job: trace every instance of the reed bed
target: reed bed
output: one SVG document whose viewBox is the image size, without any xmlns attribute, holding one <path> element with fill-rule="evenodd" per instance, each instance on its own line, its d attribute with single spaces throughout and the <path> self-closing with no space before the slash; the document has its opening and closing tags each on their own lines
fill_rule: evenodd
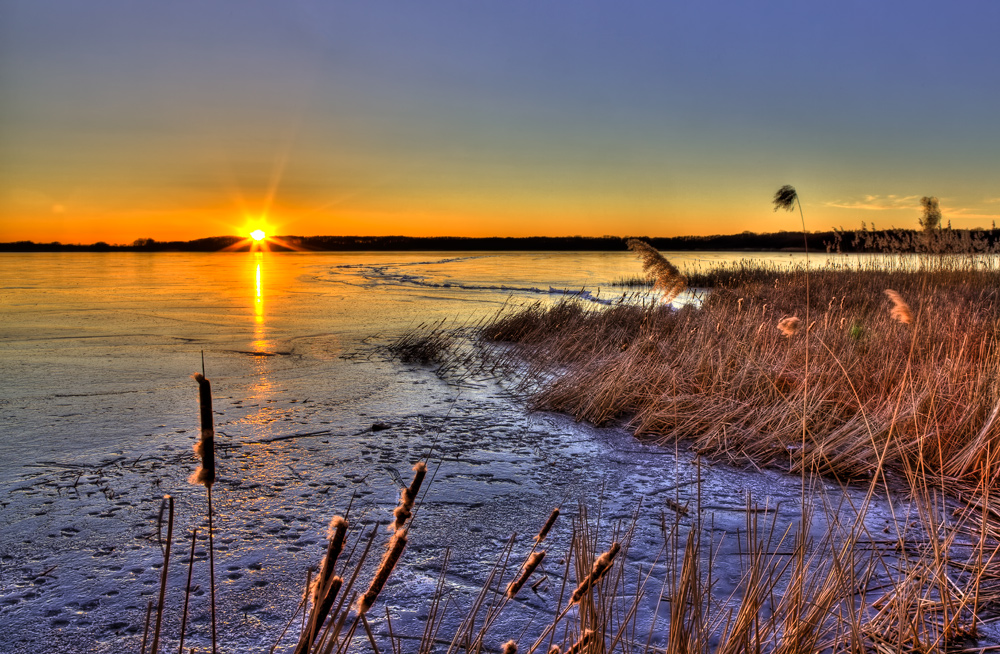
<svg viewBox="0 0 1000 654">
<path fill-rule="evenodd" d="M 994 456 L 1000 431 L 1000 306 L 997 302 L 1000 271 L 951 267 L 922 270 L 867 268 L 859 270 L 819 270 L 811 272 L 810 322 L 805 324 L 805 270 L 754 269 L 746 264 L 720 272 L 702 306 L 675 309 L 656 303 L 595 308 L 568 300 L 552 306 L 536 304 L 505 311 L 479 331 L 491 364 L 516 371 L 535 408 L 564 412 L 599 425 L 623 419 L 637 435 L 662 443 L 685 439 L 697 451 L 734 462 L 784 466 L 849 479 L 870 478 L 882 467 L 901 478 L 905 469 L 918 469 L 950 491 L 973 490 L 1000 471 Z"/>
</svg>

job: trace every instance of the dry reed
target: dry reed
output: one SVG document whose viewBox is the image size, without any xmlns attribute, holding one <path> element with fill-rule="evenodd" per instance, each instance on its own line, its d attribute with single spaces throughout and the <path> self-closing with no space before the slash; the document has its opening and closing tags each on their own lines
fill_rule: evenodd
<svg viewBox="0 0 1000 654">
<path fill-rule="evenodd" d="M 644 271 L 654 279 L 653 289 L 663 292 L 663 300 L 668 303 L 683 291 L 687 284 L 684 277 L 677 268 L 658 251 L 647 243 L 638 239 L 628 239 L 626 243 L 628 248 L 636 254 L 642 262 Z"/>
</svg>

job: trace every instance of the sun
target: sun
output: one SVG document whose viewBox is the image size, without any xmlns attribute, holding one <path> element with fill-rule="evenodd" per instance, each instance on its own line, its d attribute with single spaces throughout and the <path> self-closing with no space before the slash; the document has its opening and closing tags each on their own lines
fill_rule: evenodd
<svg viewBox="0 0 1000 654">
<path fill-rule="evenodd" d="M 266 237 L 265 231 L 258 229 L 251 232 L 250 236 L 253 240 L 258 242 L 263 241 Z"/>
</svg>

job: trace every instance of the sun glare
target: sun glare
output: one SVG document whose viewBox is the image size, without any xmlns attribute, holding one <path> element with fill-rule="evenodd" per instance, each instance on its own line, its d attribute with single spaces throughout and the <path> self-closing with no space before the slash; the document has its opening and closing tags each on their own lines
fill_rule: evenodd
<svg viewBox="0 0 1000 654">
<path fill-rule="evenodd" d="M 258 229 L 250 233 L 251 238 L 255 241 L 261 241 L 265 239 L 266 235 L 263 230 Z"/>
</svg>

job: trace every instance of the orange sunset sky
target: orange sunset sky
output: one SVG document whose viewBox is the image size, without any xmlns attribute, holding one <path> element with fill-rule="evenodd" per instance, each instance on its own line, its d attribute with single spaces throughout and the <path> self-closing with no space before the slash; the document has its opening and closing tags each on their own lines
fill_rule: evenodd
<svg viewBox="0 0 1000 654">
<path fill-rule="evenodd" d="M 167 240 L 245 233 L 256 227 L 285 235 L 675 235 L 799 229 L 798 216 L 773 212 L 769 199 L 782 183 L 798 188 L 810 230 L 877 224 L 916 227 L 921 195 L 936 195 L 953 227 L 989 226 L 1000 214 L 1000 45 L 1000 5 L 990 2 L 903 2 L 507 3 L 407 2 L 361 3 L 308 1 L 208 3 L 184 0 L 158 4 L 95 0 L 84 3 L 11 1 L 0 4 L 0 240 L 128 243 L 139 237 Z"/>
</svg>

